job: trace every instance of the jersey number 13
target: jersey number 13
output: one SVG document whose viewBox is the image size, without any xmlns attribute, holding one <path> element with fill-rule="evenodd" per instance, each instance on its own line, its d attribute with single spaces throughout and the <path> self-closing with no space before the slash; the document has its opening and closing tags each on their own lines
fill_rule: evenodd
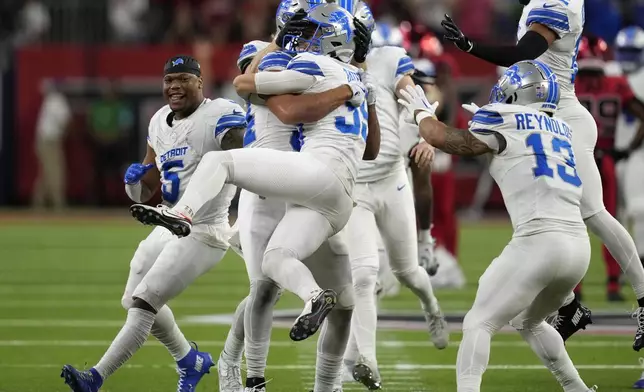
<svg viewBox="0 0 644 392">
<path fill-rule="evenodd" d="M 552 139 L 552 150 L 556 153 L 562 154 L 566 164 L 565 165 L 559 164 L 556 165 L 558 177 L 562 179 L 565 183 L 578 187 L 582 184 L 575 167 L 576 166 L 573 151 L 570 143 L 566 140 L 554 137 Z M 541 134 L 537 133 L 532 133 L 526 139 L 526 146 L 532 147 L 536 161 L 536 165 L 533 169 L 533 173 L 536 178 L 543 176 L 554 178 L 554 170 L 549 165 Z M 570 167 L 573 173 L 567 173 Z"/>
</svg>

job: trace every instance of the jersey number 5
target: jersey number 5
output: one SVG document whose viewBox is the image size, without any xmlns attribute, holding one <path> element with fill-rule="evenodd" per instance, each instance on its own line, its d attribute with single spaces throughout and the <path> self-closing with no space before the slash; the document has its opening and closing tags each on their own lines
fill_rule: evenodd
<svg viewBox="0 0 644 392">
<path fill-rule="evenodd" d="M 565 154 L 564 158 L 566 165 L 557 164 L 557 174 L 564 182 L 577 187 L 581 186 L 581 180 L 577 174 L 573 151 L 569 142 L 563 139 L 553 137 L 552 142 L 552 150 L 557 153 Z M 531 147 L 536 158 L 536 167 L 533 168 L 533 173 L 536 178 L 543 176 L 554 178 L 554 170 L 548 164 L 547 156 L 545 152 L 541 134 L 537 133 L 531 133 L 526 139 L 526 146 Z M 567 172 L 568 168 L 572 168 L 573 174 Z"/>
<path fill-rule="evenodd" d="M 163 199 L 169 203 L 175 203 L 178 201 L 180 188 L 180 179 L 178 173 L 170 171 L 171 169 L 176 168 L 180 169 L 184 167 L 184 164 L 182 160 L 174 160 L 170 161 L 167 161 L 162 164 L 162 175 L 163 177 L 162 194 Z"/>
<path fill-rule="evenodd" d="M 349 134 L 360 135 L 366 142 L 368 130 L 368 112 L 366 102 L 358 108 L 354 107 L 347 103 L 346 106 L 349 112 L 349 116 L 339 116 L 335 117 L 335 124 L 337 129 L 342 133 Z"/>
</svg>

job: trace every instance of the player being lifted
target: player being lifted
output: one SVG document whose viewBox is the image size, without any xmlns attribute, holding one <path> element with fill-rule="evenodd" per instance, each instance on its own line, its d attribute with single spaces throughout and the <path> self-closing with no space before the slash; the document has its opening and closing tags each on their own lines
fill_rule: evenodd
<svg viewBox="0 0 644 392">
<path fill-rule="evenodd" d="M 512 65 L 492 89 L 489 103 L 475 112 L 468 131 L 451 128 L 435 119 L 434 114 L 437 104 L 430 104 L 421 89 L 409 87 L 400 93 L 405 97 L 399 101 L 405 105 L 427 142 L 450 154 L 469 156 L 492 154 L 490 172 L 500 188 L 514 228 L 513 237 L 500 255 L 494 259 L 480 279 L 475 302 L 463 321 L 463 336 L 457 358 L 457 392 L 480 391 L 482 376 L 488 364 L 492 335 L 510 322 L 518 331 L 567 392 L 591 392 L 581 379 L 566 351 L 561 337 L 554 328 L 545 321 L 546 316 L 557 310 L 586 273 L 590 258 L 590 241 L 580 212 L 582 181 L 577 173 L 571 142 L 575 131 L 567 123 L 552 116 L 559 102 L 560 90 L 554 73 L 542 61 L 530 60 Z"/>
<path fill-rule="evenodd" d="M 593 117 L 576 98 L 574 84 L 578 69 L 577 56 L 585 20 L 584 0 L 518 0 L 524 6 L 517 35 L 519 41 L 513 46 L 487 45 L 470 40 L 446 14 L 442 24 L 446 32 L 445 38 L 454 42 L 459 49 L 494 64 L 507 67 L 519 61 L 530 59 L 538 59 L 548 65 L 557 76 L 561 90 L 561 98 L 558 108 L 557 116 L 565 121 L 575 130 L 572 142 L 580 177 L 585 184 L 581 202 L 581 214 L 586 224 L 602 241 L 617 261 L 632 285 L 638 300 L 638 314 L 644 312 L 644 271 L 633 240 L 628 232 L 606 209 L 603 203 L 602 185 L 599 171 L 595 161 L 594 151 L 597 140 L 597 126 Z M 571 292 L 563 307 L 558 312 L 557 331 L 566 339 L 592 321 L 590 311 L 579 303 Z M 644 346 L 644 334 L 636 333 L 633 348 L 638 350 Z M 644 328 L 644 317 L 638 321 L 639 330 Z"/>
<path fill-rule="evenodd" d="M 287 206 L 281 199 L 269 199 L 243 190 L 240 197 L 239 218 L 240 238 L 251 283 L 251 290 L 244 306 L 238 308 L 218 364 L 220 392 L 236 392 L 242 389 L 240 373 L 241 355 L 245 345 L 247 369 L 245 391 L 263 391 L 265 382 L 264 375 L 270 340 L 273 306 L 278 296 L 278 286 L 261 272 L 261 264 L 266 246 L 275 228 L 286 212 Z M 299 151 L 301 135 L 296 123 L 311 123 L 317 121 L 349 100 L 350 105 L 360 107 L 364 100 L 364 86 L 357 81 L 320 93 L 300 95 L 289 94 L 266 97 L 264 104 L 249 104 L 249 123 L 254 125 L 247 130 L 245 143 L 247 148 L 268 148 L 284 151 Z M 321 332 L 314 390 L 325 390 L 333 386 L 338 367 L 328 366 L 330 358 L 341 358 L 348 337 L 353 303 L 338 304 L 329 314 L 325 326 L 327 333 Z M 321 287 L 332 289 L 339 293 L 352 287 L 348 254 L 341 232 L 332 237 L 305 261 Z M 276 15 L 277 31 L 275 42 L 283 46 L 287 36 L 302 33 L 297 29 L 298 24 L 308 26 L 310 21 L 300 21 L 309 7 L 307 3 L 287 1 L 289 7 L 280 7 Z M 284 71 L 295 53 L 279 50 L 264 55 L 259 65 L 259 72 Z M 242 73 L 247 72 L 250 61 L 270 43 L 259 41 L 254 41 L 245 45 L 237 63 Z M 356 52 L 368 50 L 368 40 L 358 39 L 367 33 L 355 34 Z M 288 92 L 290 86 L 283 84 L 284 91 Z M 250 102 L 258 102 L 257 97 L 253 96 Z"/>
<path fill-rule="evenodd" d="M 348 223 L 349 244 L 353 281 L 356 299 L 352 323 L 352 339 L 356 339 L 357 351 L 349 350 L 345 356 L 345 363 L 354 378 L 370 389 L 381 389 L 381 379 L 377 368 L 376 351 L 377 310 L 374 294 L 378 277 L 379 257 L 377 238 L 379 231 L 382 237 L 393 273 L 400 282 L 411 290 L 420 300 L 432 340 L 437 348 L 442 349 L 448 345 L 448 335 L 447 326 L 432 288 L 429 276 L 419 264 L 418 255 L 418 244 L 414 206 L 414 199 L 402 157 L 400 132 L 411 131 L 400 127 L 400 113 L 396 92 L 414 84 L 411 76 L 414 70 L 411 58 L 407 56 L 403 47 L 383 46 L 371 50 L 366 58 L 367 71 L 373 78 L 377 93 L 367 99 L 376 105 L 381 132 L 381 144 L 379 154 L 375 161 L 363 161 L 360 165 L 354 195 L 357 204 Z M 414 152 L 422 156 L 430 155 L 432 148 L 424 141 Z"/>
<path fill-rule="evenodd" d="M 376 137 L 367 139 L 379 143 L 379 131 L 375 108 L 367 109 L 366 101 L 358 109 L 344 104 L 318 122 L 301 125 L 304 139 L 301 152 L 294 152 L 255 148 L 207 154 L 203 159 L 185 193 L 174 208 L 153 208 L 136 204 L 131 209 L 143 211 L 139 216 L 142 221 L 164 226 L 182 237 L 190 233 L 193 217 L 209 200 L 217 196 L 225 184 L 230 183 L 267 198 L 284 200 L 289 203 L 289 208 L 270 238 L 262 262 L 262 272 L 282 287 L 297 294 L 305 303 L 304 310 L 294 323 L 290 335 L 293 340 L 302 340 L 315 333 L 337 302 L 343 303 L 354 300 L 346 295 L 319 288 L 309 269 L 299 260 L 307 258 L 328 238 L 337 233 L 346 225 L 353 207 L 352 194 L 357 174 L 358 162 L 362 159 L 368 133 Z M 353 16 L 335 4 L 323 4 L 312 9 L 307 18 L 311 28 L 306 35 L 297 38 L 295 49 L 302 52 L 289 62 L 287 70 L 279 72 L 263 72 L 236 78 L 237 89 L 263 95 L 275 95 L 286 83 L 310 94 L 325 91 L 360 80 L 358 69 L 348 64 L 355 51 Z"/>
<path fill-rule="evenodd" d="M 165 345 L 177 363 L 179 375 L 177 392 L 192 392 L 200 380 L 214 364 L 210 355 L 192 348 L 178 327 L 167 302 L 185 290 L 193 281 L 216 265 L 226 252 L 231 232 L 228 222 L 228 209 L 235 192 L 235 186 L 226 185 L 218 195 L 208 200 L 203 210 L 194 216 L 191 234 L 183 238 L 176 238 L 166 229 L 157 226 L 140 244 L 133 257 L 122 303 L 128 312 L 125 324 L 100 361 L 88 371 L 80 371 L 66 364 L 61 375 L 74 392 L 97 392 L 106 379 L 122 366 L 146 341 L 150 333 Z M 246 123 L 241 107 L 231 101 L 220 99 L 212 100 L 203 97 L 200 65 L 191 56 L 172 57 L 164 66 L 163 93 L 168 103 L 155 114 L 150 121 L 146 156 L 141 164 L 132 164 L 125 173 L 126 192 L 133 201 L 140 203 L 149 201 L 161 185 L 164 205 L 172 206 L 182 196 L 200 161 L 212 151 L 221 151 L 241 147 Z"/>
</svg>

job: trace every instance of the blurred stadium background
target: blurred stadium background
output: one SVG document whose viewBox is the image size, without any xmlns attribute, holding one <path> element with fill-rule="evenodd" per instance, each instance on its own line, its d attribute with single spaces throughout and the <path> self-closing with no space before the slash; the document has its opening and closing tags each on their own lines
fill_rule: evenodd
<svg viewBox="0 0 644 392">
<path fill-rule="evenodd" d="M 194 55 L 202 63 L 208 96 L 239 100 L 230 84 L 237 72 L 235 61 L 243 43 L 253 39 L 268 39 L 274 28 L 274 14 L 279 0 L 0 0 L 0 245 L 0 391 L 65 391 L 57 378 L 58 366 L 70 361 L 77 365 L 96 360 L 114 335 L 123 316 L 120 300 L 132 252 L 149 231 L 128 218 L 128 199 L 123 190 L 122 176 L 127 166 L 143 156 L 148 119 L 163 103 L 160 90 L 162 66 L 167 58 L 180 52 Z M 495 67 L 459 53 L 450 45 L 441 46 L 440 20 L 448 12 L 473 39 L 513 43 L 521 8 L 517 0 L 368 0 L 377 18 L 405 27 L 420 56 L 429 56 L 435 61 L 446 102 L 446 120 L 458 125 L 468 120 L 459 103 L 484 103 L 497 72 Z M 484 160 L 443 160 L 434 179 L 436 204 L 444 205 L 435 211 L 435 232 L 442 247 L 458 260 L 468 283 L 461 289 L 438 289 L 439 299 L 452 320 L 457 320 L 473 301 L 478 277 L 511 236 L 499 190 L 478 180 L 486 177 Z M 409 293 L 403 292 L 400 296 L 383 301 L 382 308 L 395 315 L 381 335 L 381 365 L 390 390 L 421 391 L 454 391 L 453 369 L 457 344 L 444 352 L 425 355 L 428 346 L 423 332 L 399 331 L 412 325 L 399 316 L 406 312 L 417 313 L 417 305 Z M 173 303 L 175 312 L 189 334 L 217 354 L 227 329 L 226 318 L 207 319 L 203 325 L 197 316 L 231 313 L 248 288 L 242 262 L 235 256 L 231 256 Z M 609 336 L 582 336 L 568 346 L 584 377 L 610 391 L 627 390 L 638 375 L 637 354 L 630 351 L 628 338 L 619 327 L 610 323 L 589 330 Z M 513 337 L 502 337 L 493 352 L 492 365 L 511 372 L 490 372 L 486 391 L 542 391 L 556 388 L 549 375 L 542 371 L 527 347 Z M 116 375 L 107 390 L 168 391 L 175 379 L 162 348 L 155 347 L 136 356 L 131 367 Z M 586 30 L 611 42 L 621 27 L 632 24 L 644 25 L 644 0 L 586 0 Z M 269 361 L 277 375 L 291 384 L 276 382 L 271 391 L 293 391 L 310 385 L 314 343 L 293 347 L 278 329 Z M 617 304 L 606 302 L 604 268 L 599 247 L 595 240 L 592 266 L 584 285 L 584 300 L 598 314 L 607 313 L 626 320 L 633 302 L 630 288 L 622 290 L 629 301 Z M 279 303 L 282 310 L 301 306 L 290 296 Z M 201 390 L 215 390 L 216 376 L 212 376 Z"/>
</svg>

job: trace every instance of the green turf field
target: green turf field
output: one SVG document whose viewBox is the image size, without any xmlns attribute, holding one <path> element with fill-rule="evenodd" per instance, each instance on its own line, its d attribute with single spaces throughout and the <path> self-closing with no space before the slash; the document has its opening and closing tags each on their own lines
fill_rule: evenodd
<svg viewBox="0 0 644 392">
<path fill-rule="evenodd" d="M 130 259 L 137 244 L 150 230 L 129 220 L 95 218 L 65 222 L 11 219 L 0 220 L 0 392 L 45 392 L 68 391 L 59 376 L 62 364 L 69 363 L 82 368 L 94 365 L 119 329 L 125 315 L 120 302 Z M 455 391 L 454 365 L 460 336 L 452 333 L 452 345 L 444 351 L 437 351 L 430 345 L 424 332 L 380 330 L 378 353 L 385 391 Z M 171 304 L 175 314 L 187 337 L 198 342 L 216 358 L 221 350 L 228 328 L 220 325 L 201 325 L 180 321 L 190 316 L 232 313 L 247 291 L 247 280 L 242 260 L 230 254 L 222 263 Z M 573 337 L 567 347 L 587 384 L 598 384 L 601 391 L 627 391 L 640 375 L 638 356 L 630 347 L 630 336 L 609 335 Z M 554 391 L 561 390 L 527 347 L 512 333 L 494 337 L 490 367 L 484 378 L 483 392 Z M 467 310 L 474 296 L 477 278 L 496 254 L 503 248 L 512 231 L 506 224 L 465 225 L 461 233 L 461 260 L 468 278 L 467 290 L 460 291 L 437 291 L 445 313 Z M 269 358 L 268 391 L 305 391 L 312 385 L 315 349 L 314 339 L 296 344 L 290 341 L 286 329 L 275 329 Z M 108 380 L 102 392 L 174 391 L 176 379 L 171 356 L 152 339 L 125 367 Z M 608 309 L 630 312 L 632 302 L 617 307 L 604 302 L 603 264 L 595 247 L 591 269 L 585 283 L 585 302 L 595 310 Z M 403 292 L 399 298 L 385 300 L 383 308 L 416 310 L 418 305 L 408 292 Z M 199 391 L 218 391 L 215 368 L 200 385 Z M 277 306 L 282 309 L 299 309 L 302 304 L 291 296 L 285 296 Z M 363 390 L 357 383 L 345 386 L 346 392 Z M 632 298 L 629 287 L 623 289 Z"/>
</svg>

